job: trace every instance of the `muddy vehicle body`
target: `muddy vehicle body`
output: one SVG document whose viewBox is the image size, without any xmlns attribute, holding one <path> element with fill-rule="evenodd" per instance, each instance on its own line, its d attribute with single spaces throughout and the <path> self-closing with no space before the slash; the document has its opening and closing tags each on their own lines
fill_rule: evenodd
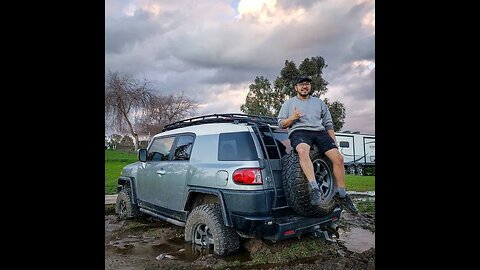
<svg viewBox="0 0 480 270">
<path fill-rule="evenodd" d="M 277 126 L 276 118 L 239 114 L 214 114 L 187 119 L 165 126 L 163 132 L 154 136 L 149 143 L 147 149 L 138 150 L 139 161 L 124 167 L 118 181 L 118 193 L 115 212 L 122 218 L 132 218 L 141 214 L 147 214 L 185 228 L 185 241 L 201 246 L 212 248 L 215 254 L 222 256 L 237 252 L 239 248 L 239 237 L 257 237 L 274 241 L 300 236 L 309 233 L 323 234 L 327 239 L 336 233 L 337 225 L 342 209 L 332 198 L 336 190 L 335 183 L 328 158 L 319 155 L 314 148 L 311 152 L 316 177 L 322 194 L 322 204 L 318 206 L 309 205 L 310 195 L 307 184 L 298 162 L 298 157 L 291 148 L 286 131 Z"/>
</svg>

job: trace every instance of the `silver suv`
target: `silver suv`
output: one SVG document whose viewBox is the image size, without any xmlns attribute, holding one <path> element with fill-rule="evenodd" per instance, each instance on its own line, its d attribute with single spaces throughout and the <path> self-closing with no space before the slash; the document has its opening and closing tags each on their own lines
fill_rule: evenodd
<svg viewBox="0 0 480 270">
<path fill-rule="evenodd" d="M 118 195 L 116 203 L 116 212 L 120 218 L 133 218 L 143 213 L 185 228 L 185 240 L 201 247 L 212 249 L 215 254 L 222 256 L 237 252 L 240 246 L 239 237 L 258 237 L 270 240 L 279 240 L 311 233 L 320 233 L 328 239 L 335 235 L 342 208 L 332 200 L 335 188 L 331 165 L 326 157 L 318 155 L 315 149 L 310 152 L 315 169 L 315 174 L 322 193 L 322 202 L 320 206 L 310 205 L 310 197 L 309 187 L 299 166 L 297 154 L 291 149 L 286 130 L 278 128 L 276 118 L 239 114 L 214 114 L 187 119 L 165 126 L 163 132 L 154 136 L 149 143 L 147 149 L 139 149 L 138 154 L 139 161 L 124 167 L 118 181 Z"/>
</svg>

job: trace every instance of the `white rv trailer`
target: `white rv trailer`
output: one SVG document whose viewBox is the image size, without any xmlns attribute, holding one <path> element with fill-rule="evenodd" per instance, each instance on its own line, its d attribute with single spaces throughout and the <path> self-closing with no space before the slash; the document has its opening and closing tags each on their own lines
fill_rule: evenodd
<svg viewBox="0 0 480 270">
<path fill-rule="evenodd" d="M 351 174 L 365 175 L 364 168 L 372 168 L 374 173 L 375 163 L 375 135 L 365 134 L 361 134 L 358 132 L 343 131 L 341 132 L 337 132 L 335 133 L 338 146 L 340 152 L 344 158 L 345 169 L 346 173 Z"/>
</svg>

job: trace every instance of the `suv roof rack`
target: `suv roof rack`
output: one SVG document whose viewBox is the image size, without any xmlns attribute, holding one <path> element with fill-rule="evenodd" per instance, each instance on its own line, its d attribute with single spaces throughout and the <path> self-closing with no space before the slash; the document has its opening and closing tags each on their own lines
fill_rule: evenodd
<svg viewBox="0 0 480 270">
<path fill-rule="evenodd" d="M 188 126 L 209 123 L 226 123 L 230 122 L 237 123 L 241 123 L 254 122 L 258 124 L 273 125 L 278 126 L 277 117 L 262 116 L 256 115 L 243 114 L 233 113 L 227 113 L 225 114 L 213 114 L 195 117 L 178 121 L 167 125 L 163 127 L 163 132 L 166 131 Z"/>
</svg>

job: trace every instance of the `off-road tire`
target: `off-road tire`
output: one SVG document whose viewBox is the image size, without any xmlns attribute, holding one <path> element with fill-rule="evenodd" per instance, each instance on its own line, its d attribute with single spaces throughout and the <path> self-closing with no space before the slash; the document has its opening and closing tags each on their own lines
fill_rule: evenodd
<svg viewBox="0 0 480 270">
<path fill-rule="evenodd" d="M 213 240 L 213 249 L 215 255 L 224 256 L 237 252 L 239 250 L 240 246 L 239 238 L 236 232 L 231 228 L 225 226 L 220 209 L 219 204 L 207 204 L 198 206 L 192 210 L 187 219 L 185 229 L 185 242 L 194 242 L 197 229 L 204 227 L 204 230 L 211 233 Z M 205 229 L 205 224 L 209 228 Z"/>
<path fill-rule="evenodd" d="M 132 202 L 131 192 L 131 188 L 124 188 L 119 192 L 117 196 L 115 208 L 115 212 L 121 220 L 122 219 L 131 219 L 137 217 L 141 215 L 141 213 L 138 206 Z"/>
<path fill-rule="evenodd" d="M 297 213 L 303 216 L 312 217 L 322 217 L 331 214 L 337 205 L 333 199 L 336 189 L 335 179 L 333 175 L 332 165 L 329 159 L 325 155 L 321 155 L 315 146 L 310 152 L 310 158 L 314 164 L 315 176 L 322 195 L 320 205 L 315 205 L 311 203 L 312 194 L 310 185 L 301 168 L 299 160 L 298 154 L 293 150 L 282 158 L 282 178 L 286 199 L 289 206 Z"/>
</svg>

